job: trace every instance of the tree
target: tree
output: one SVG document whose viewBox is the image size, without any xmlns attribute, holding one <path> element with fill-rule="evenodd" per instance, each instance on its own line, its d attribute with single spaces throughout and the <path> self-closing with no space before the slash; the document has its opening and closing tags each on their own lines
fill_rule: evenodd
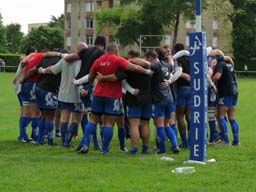
<svg viewBox="0 0 256 192">
<path fill-rule="evenodd" d="M 23 44 L 23 51 L 26 47 L 31 46 L 33 46 L 37 48 L 40 51 L 44 49 L 48 49 L 51 50 L 55 48 L 62 48 L 64 44 L 63 31 L 63 30 L 57 27 L 40 26 L 39 28 L 32 29 L 32 31 L 26 36 L 24 41 Z"/>
<path fill-rule="evenodd" d="M 8 52 L 12 53 L 16 53 L 20 51 L 20 48 L 23 37 L 24 39 L 24 35 L 21 31 L 21 25 L 19 24 L 11 24 L 6 26 L 7 40 Z"/>
<path fill-rule="evenodd" d="M 3 26 L 2 20 L 2 16 L 0 12 L 0 53 L 6 53 L 7 51 L 7 41 L 6 32 L 6 28 L 7 27 Z"/>
<path fill-rule="evenodd" d="M 195 1 L 187 0 L 163 0 L 159 1 L 153 0 L 120 0 L 120 7 L 116 7 L 112 9 L 106 10 L 102 10 L 99 12 L 97 12 L 95 17 L 100 28 L 101 29 L 108 29 L 115 32 L 113 35 L 119 38 L 121 44 L 125 45 L 135 43 L 139 44 L 138 38 L 140 34 L 147 35 L 164 35 L 165 31 L 164 30 L 166 26 L 171 27 L 174 32 L 174 40 L 173 44 L 175 44 L 178 31 L 179 20 L 181 15 L 186 18 L 194 19 L 195 15 Z M 155 46 L 159 45 L 162 38 L 145 37 L 142 42 L 143 46 L 147 46 L 151 45 Z"/>
<path fill-rule="evenodd" d="M 60 28 L 64 30 L 64 25 L 65 19 L 64 14 L 60 14 L 62 15 L 59 17 L 52 16 L 51 19 L 51 20 L 48 25 L 50 27 L 56 27 Z"/>
<path fill-rule="evenodd" d="M 256 4 L 256 0 L 242 0 L 244 1 L 236 0 L 230 0 L 230 1 L 233 6 L 234 11 L 232 15 L 231 16 L 232 26 L 233 24 L 232 41 L 233 53 L 236 60 L 240 65 L 240 70 L 244 64 L 246 64 L 250 63 L 251 58 L 255 58 L 256 56 Z"/>
</svg>

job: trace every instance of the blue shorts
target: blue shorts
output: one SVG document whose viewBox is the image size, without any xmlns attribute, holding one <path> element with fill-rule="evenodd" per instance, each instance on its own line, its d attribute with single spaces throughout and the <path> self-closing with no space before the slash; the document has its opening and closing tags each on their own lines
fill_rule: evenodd
<svg viewBox="0 0 256 192">
<path fill-rule="evenodd" d="M 171 100 L 165 100 L 157 103 L 153 103 L 152 109 L 153 111 L 153 117 L 158 118 L 156 117 L 161 117 L 170 118 L 171 116 L 171 110 L 172 104 Z"/>
<path fill-rule="evenodd" d="M 79 113 L 83 112 L 82 111 L 82 104 L 80 103 L 70 103 L 59 101 L 58 102 L 58 109 L 64 110 L 68 110 L 72 112 Z"/>
<path fill-rule="evenodd" d="M 127 108 L 127 117 L 130 118 L 138 118 L 147 119 L 151 118 L 152 114 L 152 104 L 146 104 L 144 105 L 127 105 L 126 110 Z"/>
<path fill-rule="evenodd" d="M 110 98 L 94 96 L 92 102 L 92 113 L 98 114 L 115 115 L 120 115 L 124 114 L 123 112 L 123 108 L 122 99 L 120 98 Z"/>
<path fill-rule="evenodd" d="M 86 111 L 87 112 L 91 111 L 92 99 L 91 97 L 93 96 L 90 94 L 89 94 L 85 96 L 80 96 L 80 98 L 83 104 L 85 112 Z"/>
<path fill-rule="evenodd" d="M 171 105 L 171 109 L 170 107 L 171 113 L 173 112 L 176 112 L 176 106 L 177 104 L 176 99 Z"/>
<path fill-rule="evenodd" d="M 218 106 L 222 106 L 229 107 L 237 106 L 238 96 L 239 95 L 234 95 L 236 96 L 228 96 L 220 98 L 219 98 L 218 102 Z"/>
<path fill-rule="evenodd" d="M 190 105 L 191 103 L 191 87 L 189 86 L 182 86 L 178 88 L 177 99 L 177 105 L 185 106 L 186 105 Z"/>
<path fill-rule="evenodd" d="M 26 105 L 32 103 L 36 103 L 35 88 L 36 83 L 35 85 L 35 83 L 27 82 L 26 82 L 22 84 L 21 89 L 20 95 L 21 99 L 23 105 Z"/>
<path fill-rule="evenodd" d="M 56 109 L 58 105 L 58 98 L 57 94 L 56 94 L 49 92 L 48 92 L 41 88 L 37 86 L 36 86 L 35 90 L 36 100 L 37 98 L 37 103 L 40 109 L 52 110 L 56 110 Z"/>
</svg>

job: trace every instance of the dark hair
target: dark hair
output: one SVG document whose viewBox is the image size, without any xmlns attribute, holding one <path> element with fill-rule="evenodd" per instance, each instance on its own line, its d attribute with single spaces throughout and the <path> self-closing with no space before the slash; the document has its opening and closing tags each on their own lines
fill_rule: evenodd
<svg viewBox="0 0 256 192">
<path fill-rule="evenodd" d="M 178 53 L 177 52 L 185 49 L 185 48 L 184 44 L 180 43 L 177 43 L 174 47 L 174 53 Z"/>
<path fill-rule="evenodd" d="M 29 46 L 31 47 L 29 47 L 25 50 L 25 54 L 28 55 L 31 53 L 33 53 L 37 51 L 35 47 Z"/>
<path fill-rule="evenodd" d="M 158 56 L 157 52 L 153 50 L 150 50 L 146 52 L 144 56 L 147 57 L 151 57 L 155 59 L 156 58 L 158 58 Z"/>
<path fill-rule="evenodd" d="M 139 57 L 140 55 L 141 54 L 137 51 L 135 50 L 131 50 L 128 52 L 128 56 L 131 56 L 133 58 Z"/>
<path fill-rule="evenodd" d="M 167 53 L 165 49 L 161 48 L 156 48 L 155 51 L 156 51 L 158 55 L 158 59 L 161 61 L 163 61 L 167 60 Z"/>
<path fill-rule="evenodd" d="M 104 50 L 106 46 L 106 38 L 103 36 L 97 36 L 95 40 L 94 45 L 99 45 L 104 46 Z"/>
</svg>

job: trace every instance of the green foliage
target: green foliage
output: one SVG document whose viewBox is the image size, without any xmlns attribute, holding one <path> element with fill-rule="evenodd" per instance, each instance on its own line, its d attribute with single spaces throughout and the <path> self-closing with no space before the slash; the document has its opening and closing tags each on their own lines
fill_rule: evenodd
<svg viewBox="0 0 256 192">
<path fill-rule="evenodd" d="M 95 14 L 95 18 L 97 22 L 97 33 L 108 32 L 116 38 L 119 39 L 120 43 L 125 46 L 134 44 L 134 42 L 138 45 L 140 44 L 139 39 L 139 35 L 164 35 L 164 30 L 166 26 L 173 26 L 175 31 L 175 35 L 177 36 L 178 24 L 180 15 L 184 15 L 184 18 L 188 18 L 193 19 L 195 14 L 195 1 L 183 0 L 173 0 L 175 1 L 163 0 L 159 1 L 153 0 L 142 0 L 138 1 L 134 0 L 123 0 L 119 2 L 121 6 L 117 6 L 111 9 L 100 10 Z M 159 46 L 162 39 L 162 37 L 146 37 L 142 39 L 142 46 Z"/>
<path fill-rule="evenodd" d="M 7 40 L 6 31 L 6 27 L 3 26 L 2 21 L 2 17 L 0 12 L 0 53 L 6 53 L 7 51 Z"/>
<path fill-rule="evenodd" d="M 174 162 L 160 161 L 161 156 L 154 153 L 147 155 L 140 154 L 133 156 L 119 152 L 117 134 L 116 129 L 111 146 L 111 154 L 108 156 L 103 156 L 100 152 L 91 150 L 87 155 L 78 155 L 73 148 L 67 149 L 60 147 L 60 139 L 54 139 L 58 146 L 51 147 L 45 146 L 35 146 L 31 144 L 23 144 L 16 141 L 18 135 L 19 109 L 17 98 L 13 91 L 11 82 L 15 73 L 0 73 L 0 88 L 1 92 L 0 103 L 0 133 L 1 137 L 0 144 L 0 180 L 1 192 L 15 192 L 19 191 L 26 192 L 36 191 L 39 192 L 54 191 L 59 192 L 66 191 L 85 192 L 83 191 L 98 192 L 135 192 L 139 191 L 156 192 L 156 191 L 163 192 L 173 191 L 182 192 L 210 192 L 214 191 L 219 192 L 242 191 L 253 192 L 256 188 L 255 177 L 256 161 L 255 150 L 256 152 L 255 139 L 256 135 L 254 123 L 255 113 L 249 112 L 255 110 L 256 106 L 255 102 L 251 102 L 249 98 L 256 98 L 256 92 L 250 91 L 256 89 L 255 79 L 239 79 L 239 105 L 237 109 L 237 118 L 240 124 L 241 147 L 223 147 L 213 146 L 207 148 L 207 157 L 217 159 L 216 163 L 204 165 L 184 165 L 183 161 L 189 159 L 189 150 L 182 150 L 179 155 L 175 155 L 167 153 L 165 156 L 175 158 Z M 182 166 L 195 166 L 196 172 L 190 175 L 177 175 L 170 173 L 173 169 Z M 154 145 L 154 134 L 152 128 L 150 143 L 151 150 Z M 79 141 L 72 141 L 75 147 Z M 127 148 L 131 142 L 127 139 Z M 81 128 L 79 133 L 81 138 Z"/>
<path fill-rule="evenodd" d="M 62 48 L 64 45 L 63 30 L 57 27 L 50 27 L 40 26 L 39 28 L 33 29 L 32 30 L 25 38 L 23 45 L 23 49 L 24 51 L 26 47 L 33 46 L 37 48 L 40 51 L 44 49 L 48 49 L 51 50 L 55 48 Z"/>
<path fill-rule="evenodd" d="M 5 71 L 8 72 L 15 72 L 19 63 L 21 55 L 13 54 L 0 54 L 0 58 L 4 60 L 5 62 L 5 68 L 6 66 Z"/>
<path fill-rule="evenodd" d="M 60 14 L 62 15 L 59 17 L 52 16 L 51 19 L 51 20 L 48 25 L 50 27 L 56 27 L 60 28 L 64 30 L 65 17 L 64 14 Z"/>
<path fill-rule="evenodd" d="M 239 67 L 240 68 L 242 68 L 244 64 L 249 64 L 251 59 L 251 58 L 256 57 L 256 5 L 256 1 L 254 0 L 243 0 L 245 1 L 230 0 L 233 6 L 234 10 L 233 14 L 231 16 L 231 20 L 233 25 L 232 40 L 233 53 Z"/>
<path fill-rule="evenodd" d="M 6 26 L 7 38 L 8 52 L 13 53 L 17 53 L 21 51 L 20 49 L 21 43 L 24 37 L 24 35 L 21 31 L 21 27 L 20 24 L 11 24 Z"/>
</svg>

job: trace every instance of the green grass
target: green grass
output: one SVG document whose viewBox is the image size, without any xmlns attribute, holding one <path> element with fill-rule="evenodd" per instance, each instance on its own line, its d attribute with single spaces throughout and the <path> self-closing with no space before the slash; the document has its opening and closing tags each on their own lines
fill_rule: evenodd
<svg viewBox="0 0 256 192">
<path fill-rule="evenodd" d="M 116 132 L 112 144 L 111 155 L 107 156 L 103 156 L 98 152 L 92 150 L 86 155 L 79 155 L 74 152 L 74 149 L 64 149 L 60 147 L 36 146 L 29 144 L 21 144 L 16 141 L 18 133 L 18 126 L 19 106 L 11 84 L 13 73 L 0 73 L 0 186 L 0 192 L 11 191 L 30 191 L 44 192 L 49 191 L 131 191 L 177 191 L 175 192 L 187 191 L 191 192 L 198 191 L 218 191 L 222 192 L 239 191 L 243 192 L 256 190 L 255 176 L 256 166 L 256 157 L 255 153 L 256 149 L 255 141 L 256 135 L 255 127 L 256 89 L 256 79 L 239 79 L 239 87 L 240 91 L 239 100 L 239 105 L 237 109 L 237 116 L 240 126 L 241 147 L 209 147 L 207 153 L 207 157 L 216 159 L 217 163 L 202 165 L 194 165 L 196 168 L 196 173 L 189 175 L 176 175 L 171 173 L 172 169 L 183 165 L 183 161 L 189 159 L 189 150 L 184 150 L 178 155 L 169 154 L 167 155 L 174 158 L 176 162 L 169 162 L 161 161 L 160 156 L 155 154 L 145 155 L 139 154 L 135 156 L 120 153 L 118 149 L 118 142 Z M 154 145 L 153 132 L 151 135 L 151 149 Z"/>
</svg>

